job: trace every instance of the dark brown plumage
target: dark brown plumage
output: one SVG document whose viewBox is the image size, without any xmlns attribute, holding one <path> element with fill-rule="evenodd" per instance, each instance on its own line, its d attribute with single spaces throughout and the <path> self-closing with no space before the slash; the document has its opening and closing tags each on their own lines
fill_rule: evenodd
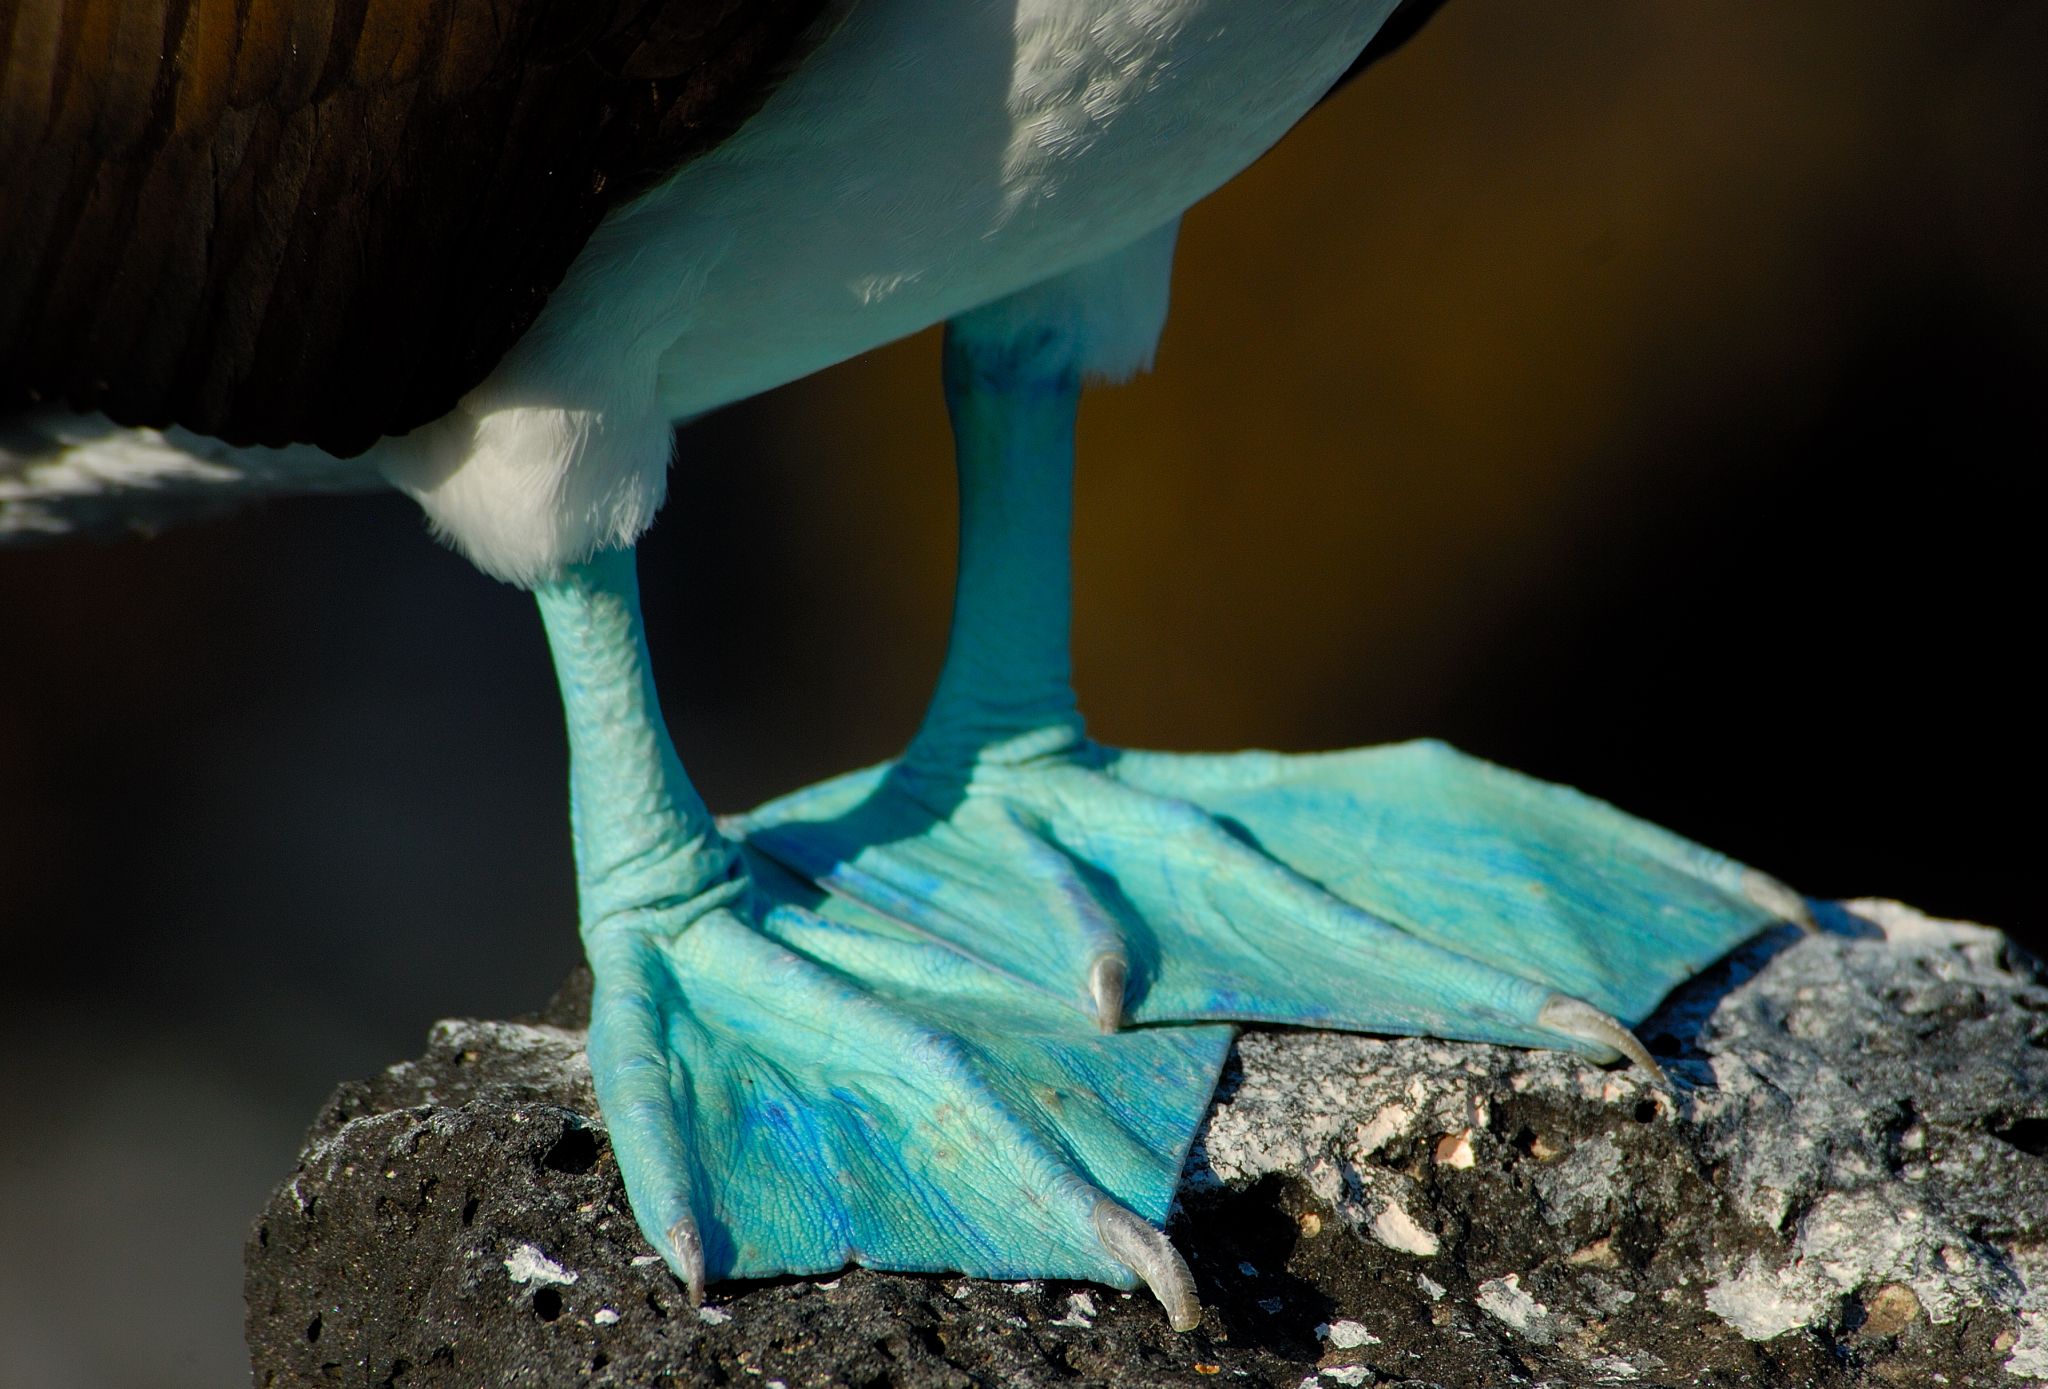
<svg viewBox="0 0 2048 1389">
<path fill-rule="evenodd" d="M 0 0 L 0 411 L 53 399 L 133 425 L 181 425 L 237 443 L 311 442 L 345 455 L 443 414 L 487 374 L 533 319 L 609 206 L 730 135 L 800 58 L 827 0 Z"/>
</svg>

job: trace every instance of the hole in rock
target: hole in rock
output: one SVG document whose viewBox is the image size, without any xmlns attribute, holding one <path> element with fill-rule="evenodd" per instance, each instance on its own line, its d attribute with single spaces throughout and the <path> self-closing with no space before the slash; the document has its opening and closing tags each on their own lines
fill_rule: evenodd
<svg viewBox="0 0 2048 1389">
<path fill-rule="evenodd" d="M 598 1145 L 594 1133 L 587 1129 L 573 1127 L 566 1130 L 542 1158 L 542 1165 L 552 1170 L 569 1174 L 582 1174 L 591 1170 L 598 1160 Z"/>
<path fill-rule="evenodd" d="M 322 1332 L 322 1321 L 320 1316 L 316 1315 L 306 1327 L 305 1336 L 309 1343 L 317 1343 Z"/>
<path fill-rule="evenodd" d="M 461 1222 L 466 1227 L 471 1224 L 480 1204 L 480 1199 L 473 1196 L 465 1201 L 462 1211 Z"/>
<path fill-rule="evenodd" d="M 1292 1269 L 1296 1253 L 1307 1237 L 1295 1214 L 1314 1200 L 1307 1188 L 1270 1174 L 1244 1192 L 1228 1192 L 1189 1202 L 1176 1229 L 1176 1241 L 1189 1257 L 1204 1306 L 1219 1318 L 1232 1344 L 1291 1358 L 1314 1358 L 1320 1351 L 1312 1328 L 1338 1318 L 1336 1306 L 1324 1290 Z M 1243 1263 L 1260 1271 L 1256 1280 L 1237 1272 Z"/>
<path fill-rule="evenodd" d="M 2008 1126 L 1993 1131 L 1996 1137 L 2022 1151 L 2038 1157 L 2048 1157 L 2048 1119 L 2040 1118 L 2021 1119 Z"/>
<path fill-rule="evenodd" d="M 1657 1116 L 1657 1107 L 1654 1101 L 1646 1099 L 1637 1103 L 1634 1110 L 1634 1117 L 1637 1122 L 1646 1124 L 1652 1122 Z"/>
<path fill-rule="evenodd" d="M 535 1292 L 532 1300 L 535 1313 L 543 1322 L 552 1322 L 560 1316 L 563 1306 L 563 1300 L 560 1292 L 553 1288 L 544 1288 Z"/>
<path fill-rule="evenodd" d="M 609 1363 L 609 1357 L 600 1351 L 594 1355 L 590 1367 L 590 1373 L 595 1374 L 606 1368 Z"/>
</svg>

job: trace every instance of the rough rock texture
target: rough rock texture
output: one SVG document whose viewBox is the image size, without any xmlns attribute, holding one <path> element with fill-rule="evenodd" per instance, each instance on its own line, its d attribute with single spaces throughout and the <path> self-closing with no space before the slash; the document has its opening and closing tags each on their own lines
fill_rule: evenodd
<svg viewBox="0 0 2048 1389">
<path fill-rule="evenodd" d="M 868 1273 L 721 1286 L 695 1311 L 634 1227 L 589 1089 L 575 982 L 534 1020 L 437 1024 L 425 1057 L 339 1089 L 314 1126 L 299 1165 L 252 1230 L 247 1253 L 248 1328 L 257 1386 L 698 1385 L 1242 1384 L 1302 1389 L 1373 1384 L 2037 1384 L 2048 1373 L 2048 978 L 1998 933 L 1864 901 L 1828 912 L 1828 935 L 1765 937 L 1685 989 L 1639 1031 L 1666 1060 L 1674 1090 L 1565 1056 L 1475 1045 L 1302 1033 L 1247 1033 L 1193 1155 L 1173 1232 L 1195 1271 L 1208 1312 L 1196 1333 L 1175 1336 L 1152 1301 L 1086 1285 L 989 1283 Z"/>
</svg>

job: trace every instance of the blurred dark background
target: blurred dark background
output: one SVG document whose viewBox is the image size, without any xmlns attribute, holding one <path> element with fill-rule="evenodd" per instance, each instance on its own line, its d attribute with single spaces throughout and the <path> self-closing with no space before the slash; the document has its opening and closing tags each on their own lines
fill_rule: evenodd
<svg viewBox="0 0 2048 1389">
<path fill-rule="evenodd" d="M 1131 746 L 1317 749 L 1433 734 L 1520 769 L 1580 786 L 1826 896 L 1885 895 L 2045 941 L 2032 855 L 2042 763 L 2036 686 L 2038 521 L 2020 479 L 2041 469 L 2048 333 L 2048 5 L 1931 0 L 1543 5 L 1457 0 L 1409 48 L 1318 111 L 1266 159 L 1188 216 L 1157 373 L 1084 405 L 1076 545 L 1078 682 L 1097 737 Z M 413 1054 L 433 1018 L 533 1008 L 576 958 L 560 715 L 532 602 L 431 544 L 410 502 L 384 496 L 291 501 L 158 537 L 0 552 L 0 1385 L 216 1385 L 240 1381 L 239 1240 L 332 1083 Z M 642 578 L 668 718 L 709 802 L 725 811 L 895 751 L 913 730 L 944 648 L 954 503 L 932 332 L 697 423 L 682 436 L 668 510 L 643 547 Z"/>
</svg>

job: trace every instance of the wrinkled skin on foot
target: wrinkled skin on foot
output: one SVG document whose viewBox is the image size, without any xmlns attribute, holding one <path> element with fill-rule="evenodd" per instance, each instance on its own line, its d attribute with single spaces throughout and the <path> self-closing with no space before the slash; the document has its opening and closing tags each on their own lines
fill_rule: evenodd
<svg viewBox="0 0 2048 1389">
<path fill-rule="evenodd" d="M 1181 755 L 1111 750 L 1053 729 L 987 749 L 965 768 L 897 762 L 824 783 L 727 822 L 727 831 L 829 894 L 858 903 L 1113 1030 L 1121 1025 L 1214 1021 L 1279 1023 L 1571 1049 L 1608 1062 L 1621 1048 L 1558 1025 L 1560 995 L 1627 1024 L 1646 1016 L 1669 989 L 1778 918 L 1787 889 L 1718 855 L 1570 789 L 1538 782 L 1428 741 L 1320 755 Z"/>
<path fill-rule="evenodd" d="M 1139 1278 L 1104 1242 L 1105 1205 L 1161 1219 L 1229 1043 L 1229 1030 L 1216 1027 L 1101 1035 L 1040 998 L 940 947 L 822 915 L 755 890 L 740 908 L 711 910 L 676 934 L 624 929 L 590 941 L 596 984 L 590 1052 L 598 1093 L 641 1225 L 693 1287 L 725 1277 L 828 1272 L 853 1261 L 897 1270 L 958 1270 L 986 1278 L 1067 1277 L 1132 1288 Z M 1168 1276 L 1165 1301 L 1182 1291 Z"/>
<path fill-rule="evenodd" d="M 893 763 L 810 788 L 718 827 L 745 849 L 697 902 L 630 913 L 587 935 L 597 983 L 590 1057 L 642 1226 L 690 1281 L 830 1271 L 850 1262 L 1001 1278 L 1066 1277 L 1132 1287 L 1141 1258 L 1114 1254 L 1104 1218 L 1162 1220 L 1227 1050 L 1231 1022 L 1266 1021 L 1561 1047 L 1611 1061 L 1616 1049 L 1554 1024 L 1560 996 L 1634 1022 L 1673 986 L 1777 918 L 1744 890 L 1747 870 L 1590 798 L 1498 769 L 1432 742 L 1317 756 L 1128 754 L 1078 741 L 1046 752 L 1023 740 L 952 774 Z M 1176 1257 L 1140 1220 L 1163 1301 L 1185 1299 Z"/>
</svg>

